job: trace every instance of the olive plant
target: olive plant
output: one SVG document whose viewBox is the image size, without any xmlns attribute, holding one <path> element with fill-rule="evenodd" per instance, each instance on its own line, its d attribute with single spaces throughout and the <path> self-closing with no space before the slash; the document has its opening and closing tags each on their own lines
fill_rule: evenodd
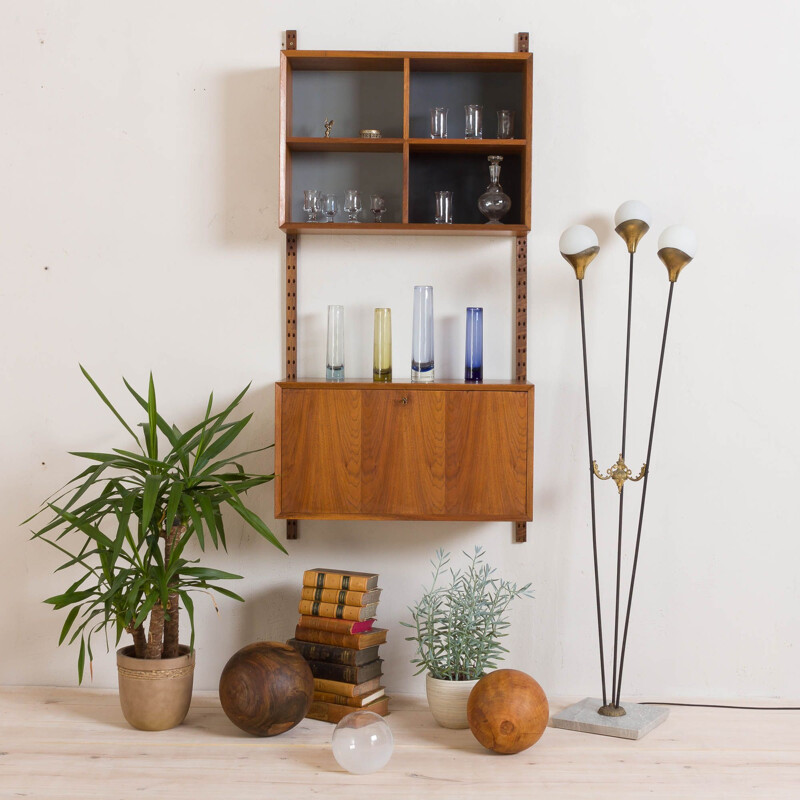
<svg viewBox="0 0 800 800">
<path fill-rule="evenodd" d="M 417 647 L 412 663 L 420 667 L 415 674 L 427 671 L 434 678 L 456 681 L 477 679 L 489 670 L 494 669 L 507 651 L 500 643 L 510 624 L 505 613 L 512 600 L 521 596 L 531 597 L 530 583 L 518 588 L 516 584 L 494 577 L 495 570 L 485 563 L 483 548 L 476 547 L 472 556 L 464 552 L 468 560 L 465 569 L 447 569 L 451 554 L 436 550 L 436 559 L 431 561 L 433 569 L 432 582 L 415 605 L 410 607 L 412 622 L 400 622 L 415 632 L 405 640 L 415 642 Z M 439 585 L 439 579 L 449 573 L 448 585 Z"/>
<path fill-rule="evenodd" d="M 58 610 L 69 608 L 58 643 L 79 641 L 78 676 L 82 682 L 86 657 L 92 658 L 92 636 L 103 632 L 109 648 L 109 628 L 117 645 L 125 632 L 133 637 L 135 657 L 151 659 L 171 658 L 179 655 L 179 607 L 184 605 L 191 628 L 190 650 L 194 645 L 194 606 L 190 593 L 213 591 L 242 602 L 242 597 L 217 583 L 242 576 L 196 565 L 199 559 L 184 558 L 185 547 L 194 539 L 203 551 L 207 544 L 227 549 L 222 508 L 227 505 L 276 548 L 287 552 L 262 520 L 241 499 L 248 490 L 272 480 L 274 476 L 247 472 L 239 460 L 266 447 L 232 456 L 223 455 L 244 429 L 252 415 L 233 421 L 228 420 L 248 390 L 249 385 L 223 410 L 213 414 L 213 392 L 209 398 L 203 418 L 184 431 L 167 423 L 158 412 L 154 382 L 151 373 L 146 400 L 123 378 L 126 387 L 147 416 L 139 434 L 126 422 L 82 365 L 82 372 L 101 399 L 132 438 L 138 451 L 113 447 L 111 452 L 73 452 L 76 456 L 92 463 L 51 497 L 23 525 L 46 511 L 52 512 L 52 518 L 32 536 L 47 542 L 66 557 L 57 570 L 78 569 L 83 573 L 65 591 L 44 601 Z"/>
</svg>

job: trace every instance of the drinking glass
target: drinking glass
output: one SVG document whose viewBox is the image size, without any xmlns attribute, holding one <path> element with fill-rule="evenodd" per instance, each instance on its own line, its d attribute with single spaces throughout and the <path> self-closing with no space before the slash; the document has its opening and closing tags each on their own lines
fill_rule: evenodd
<svg viewBox="0 0 800 800">
<path fill-rule="evenodd" d="M 483 139 L 483 106 L 476 104 L 464 105 L 465 111 L 465 138 L 470 139 Z"/>
<path fill-rule="evenodd" d="M 465 360 L 465 382 L 472 383 L 483 383 L 482 363 L 483 359 L 483 307 L 467 307 L 466 312 L 466 337 Z"/>
<path fill-rule="evenodd" d="M 411 382 L 434 382 L 434 341 L 433 318 L 433 286 L 414 286 L 414 292 L 411 378 Z"/>
<path fill-rule="evenodd" d="M 303 209 L 308 215 L 307 222 L 317 222 L 317 215 L 320 211 L 321 197 L 319 190 L 304 190 L 304 202 Z"/>
<path fill-rule="evenodd" d="M 430 135 L 432 139 L 440 139 L 447 138 L 447 121 L 448 107 L 435 107 L 430 110 L 431 122 L 431 130 Z"/>
<path fill-rule="evenodd" d="M 328 305 L 328 312 L 327 350 L 326 367 L 326 381 L 344 381 L 344 307 L 340 305 Z"/>
<path fill-rule="evenodd" d="M 451 191 L 437 191 L 435 194 L 435 223 L 440 224 L 452 224 L 452 216 L 453 194 Z"/>
<path fill-rule="evenodd" d="M 374 313 L 374 323 L 373 378 L 374 382 L 392 382 L 392 345 L 391 322 L 391 308 L 375 308 Z"/>
<path fill-rule="evenodd" d="M 497 139 L 510 139 L 514 138 L 514 125 L 515 111 L 505 109 L 497 111 Z"/>
<path fill-rule="evenodd" d="M 348 189 L 345 194 L 344 209 L 348 216 L 348 222 L 354 223 L 358 222 L 358 215 L 362 208 L 361 198 L 358 189 Z"/>
<path fill-rule="evenodd" d="M 332 194 L 328 194 L 324 196 L 323 203 L 323 210 L 328 219 L 326 220 L 330 223 L 334 222 L 335 215 L 338 211 L 338 201 L 336 195 Z"/>
<path fill-rule="evenodd" d="M 374 216 L 374 221 L 378 223 L 382 222 L 382 217 L 386 209 L 385 201 L 382 195 L 376 194 L 370 196 L 370 209 Z"/>
</svg>

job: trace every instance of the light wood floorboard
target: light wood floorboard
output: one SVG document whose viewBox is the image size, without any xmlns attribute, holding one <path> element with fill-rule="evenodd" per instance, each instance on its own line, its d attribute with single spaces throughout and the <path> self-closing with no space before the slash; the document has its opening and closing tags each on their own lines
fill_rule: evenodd
<svg viewBox="0 0 800 800">
<path fill-rule="evenodd" d="M 214 693 L 197 693 L 185 724 L 171 731 L 146 733 L 133 730 L 123 721 L 115 692 L 86 689 L 0 688 L 0 798 L 158 798 L 295 800 L 323 795 L 329 798 L 589 798 L 596 800 L 627 798 L 755 798 L 772 800 L 800 798 L 800 713 L 673 708 L 668 721 L 641 741 L 628 741 L 549 728 L 536 746 L 516 756 L 497 756 L 483 749 L 468 731 L 448 731 L 435 725 L 423 698 L 404 696 L 393 697 L 394 712 L 388 719 L 395 738 L 394 758 L 380 773 L 364 776 L 348 775 L 337 766 L 329 746 L 333 725 L 307 719 L 283 736 L 263 740 L 245 735 L 228 722 Z M 566 702 L 552 702 L 551 711 L 560 710 Z"/>
</svg>

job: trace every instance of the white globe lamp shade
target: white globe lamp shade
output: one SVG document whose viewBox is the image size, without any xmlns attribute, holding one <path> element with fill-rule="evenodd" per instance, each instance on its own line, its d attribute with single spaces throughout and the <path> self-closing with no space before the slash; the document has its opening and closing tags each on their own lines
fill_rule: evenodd
<svg viewBox="0 0 800 800">
<path fill-rule="evenodd" d="M 697 249 L 697 240 L 696 235 L 693 230 L 685 226 L 679 225 L 674 225 L 665 229 L 658 238 L 658 250 L 668 247 L 683 251 L 690 259 L 696 255 Z"/>
<path fill-rule="evenodd" d="M 667 268 L 670 282 L 676 282 L 681 271 L 694 257 L 697 251 L 697 241 L 695 233 L 687 227 L 679 225 L 667 227 L 661 234 L 658 241 L 658 255 Z"/>
<path fill-rule="evenodd" d="M 629 253 L 634 253 L 640 240 L 649 230 L 652 216 L 649 207 L 637 200 L 628 200 L 621 204 L 617 210 L 614 217 L 615 230 L 623 239 L 626 243 Z"/>
<path fill-rule="evenodd" d="M 648 206 L 642 202 L 637 200 L 628 200 L 621 204 L 616 211 L 614 218 L 615 228 L 623 223 L 634 220 L 639 220 L 650 226 L 652 222 L 652 214 Z"/>
<path fill-rule="evenodd" d="M 596 233 L 586 225 L 575 225 L 566 229 L 562 234 L 559 241 L 559 249 L 562 255 L 574 269 L 578 280 L 583 280 L 587 265 L 595 258 L 599 250 L 599 245 Z"/>
</svg>

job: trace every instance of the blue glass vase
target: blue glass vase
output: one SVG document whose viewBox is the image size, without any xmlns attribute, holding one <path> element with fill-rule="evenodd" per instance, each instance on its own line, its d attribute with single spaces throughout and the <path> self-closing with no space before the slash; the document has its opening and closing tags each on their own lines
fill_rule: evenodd
<svg viewBox="0 0 800 800">
<path fill-rule="evenodd" d="M 466 311 L 466 337 L 465 360 L 465 382 L 472 383 L 483 383 L 483 307 L 468 307 Z"/>
</svg>

